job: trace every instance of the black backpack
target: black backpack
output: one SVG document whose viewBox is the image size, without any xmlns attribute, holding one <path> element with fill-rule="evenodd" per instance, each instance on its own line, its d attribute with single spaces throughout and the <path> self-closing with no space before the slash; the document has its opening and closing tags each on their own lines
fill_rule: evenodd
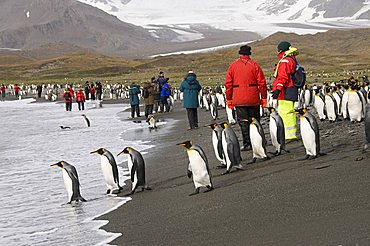
<svg viewBox="0 0 370 246">
<path fill-rule="evenodd" d="M 65 94 L 65 100 L 70 100 L 71 99 L 71 95 L 69 91 L 68 90 Z"/>
<path fill-rule="evenodd" d="M 148 88 L 144 87 L 146 88 L 143 88 L 143 96 L 144 98 L 148 98 L 149 96 L 149 92 Z"/>
<path fill-rule="evenodd" d="M 296 64 L 296 70 L 294 74 L 292 74 L 292 78 L 294 85 L 295 86 L 299 88 L 303 88 L 305 84 L 306 80 L 306 75 L 304 67 L 299 64 L 295 58 L 291 57 L 295 62 Z"/>
</svg>

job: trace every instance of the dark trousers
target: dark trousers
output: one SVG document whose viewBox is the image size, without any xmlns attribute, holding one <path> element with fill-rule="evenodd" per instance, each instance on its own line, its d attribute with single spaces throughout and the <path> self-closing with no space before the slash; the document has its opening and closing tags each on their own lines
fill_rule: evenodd
<svg viewBox="0 0 370 246">
<path fill-rule="evenodd" d="M 146 118 L 151 114 L 153 113 L 153 106 L 155 105 L 152 104 L 150 105 L 145 105 L 145 116 Z"/>
<path fill-rule="evenodd" d="M 85 89 L 85 94 L 86 100 L 89 100 L 89 96 L 90 94 L 88 90 L 86 91 Z"/>
<path fill-rule="evenodd" d="M 84 103 L 85 102 L 81 101 L 76 102 L 78 103 L 78 109 L 80 110 L 84 110 Z"/>
<path fill-rule="evenodd" d="M 66 102 L 66 111 L 72 111 L 72 102 Z"/>
<path fill-rule="evenodd" d="M 250 122 L 250 118 L 253 117 L 259 120 L 260 120 L 260 106 L 237 106 L 236 108 L 236 112 L 238 120 L 239 125 L 241 129 L 243 141 L 243 146 L 251 145 L 250 136 L 250 128 L 249 130 Z M 244 120 L 248 120 L 249 121 L 244 121 Z"/>
<path fill-rule="evenodd" d="M 190 128 L 193 129 L 196 127 L 198 127 L 198 119 L 197 108 L 187 108 L 186 111 L 187 109 L 187 114 Z"/>
<path fill-rule="evenodd" d="M 136 111 L 136 116 L 139 117 L 140 117 L 140 110 L 139 105 L 131 105 L 131 117 L 134 118 L 135 114 Z"/>
<path fill-rule="evenodd" d="M 160 102 L 160 106 L 161 112 L 164 112 L 164 110 L 167 112 L 169 112 L 170 107 L 167 100 L 167 97 L 161 97 Z"/>
</svg>

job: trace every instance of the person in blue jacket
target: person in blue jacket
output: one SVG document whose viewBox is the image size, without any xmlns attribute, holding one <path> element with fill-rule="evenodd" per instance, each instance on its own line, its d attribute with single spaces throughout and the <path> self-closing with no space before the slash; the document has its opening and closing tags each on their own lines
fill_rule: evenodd
<svg viewBox="0 0 370 246">
<path fill-rule="evenodd" d="M 189 124 L 189 130 L 193 129 L 198 127 L 198 119 L 197 108 L 199 107 L 198 94 L 202 87 L 201 86 L 199 82 L 196 78 L 196 74 L 192 71 L 189 71 L 183 82 L 181 84 L 179 88 L 180 91 L 183 92 L 183 106 L 185 109 L 186 107 Z"/>
<path fill-rule="evenodd" d="M 168 103 L 168 99 L 171 94 L 171 89 L 168 83 L 169 78 L 166 78 L 166 80 L 162 86 L 162 89 L 160 95 L 160 100 L 161 112 L 164 112 L 164 107 L 167 113 L 168 111 L 169 113 L 170 108 Z"/>
<path fill-rule="evenodd" d="M 140 117 L 140 110 L 139 106 L 140 102 L 139 95 L 141 93 L 138 85 L 137 85 L 133 83 L 133 84 L 130 85 L 129 90 L 129 96 L 131 108 L 131 117 L 134 118 L 136 112 L 137 117 Z"/>
</svg>

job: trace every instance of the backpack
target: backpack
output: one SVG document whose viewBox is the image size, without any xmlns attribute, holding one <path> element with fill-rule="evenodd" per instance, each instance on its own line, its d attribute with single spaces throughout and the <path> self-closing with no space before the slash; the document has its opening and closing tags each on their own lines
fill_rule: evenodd
<svg viewBox="0 0 370 246">
<path fill-rule="evenodd" d="M 70 100 L 71 99 L 71 95 L 69 91 L 65 93 L 65 100 Z"/>
<path fill-rule="evenodd" d="M 148 98 L 149 96 L 149 91 L 147 87 L 146 87 L 144 88 L 143 89 L 143 94 L 142 94 L 144 98 Z"/>
<path fill-rule="evenodd" d="M 295 86 L 299 88 L 303 88 L 305 84 L 306 80 L 306 74 L 303 66 L 302 66 L 298 63 L 296 59 L 291 57 L 295 62 L 296 64 L 296 69 L 295 73 L 291 75 L 294 85 Z"/>
</svg>

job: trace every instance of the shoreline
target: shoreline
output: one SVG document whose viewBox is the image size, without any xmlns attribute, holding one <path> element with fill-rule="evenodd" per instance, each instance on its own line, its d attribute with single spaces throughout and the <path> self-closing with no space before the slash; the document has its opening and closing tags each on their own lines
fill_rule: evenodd
<svg viewBox="0 0 370 246">
<path fill-rule="evenodd" d="M 369 153 L 360 153 L 363 142 L 363 123 L 354 124 L 344 121 L 331 124 L 327 122 L 319 122 L 323 152 L 328 154 L 310 161 L 296 161 L 306 155 L 301 141 L 289 143 L 287 147 L 290 151 L 270 160 L 249 165 L 245 165 L 252 157 L 252 151 L 242 152 L 244 171 L 234 172 L 227 175 L 220 175 L 224 171 L 215 167 L 219 164 L 214 155 L 211 140 L 211 129 L 203 127 L 188 132 L 186 113 L 178 101 L 173 112 L 159 116 L 177 120 L 173 128 L 158 138 L 156 147 L 150 149 L 144 157 L 146 164 L 147 182 L 153 191 L 138 192 L 131 196 L 132 200 L 119 208 L 98 218 L 110 221 L 102 229 L 123 235 L 110 242 L 115 245 L 246 245 L 320 245 L 329 243 L 333 245 L 356 243 L 365 245 L 369 243 L 368 237 L 370 213 L 370 195 L 367 191 L 370 181 L 367 176 L 370 170 L 369 165 L 365 165 L 370 157 Z M 174 144 L 190 139 L 203 148 L 207 156 L 215 188 L 212 192 L 197 195 L 192 197 L 187 196 L 194 190 L 193 182 L 186 177 L 188 158 L 183 148 Z M 212 123 L 209 112 L 198 109 L 200 127 Z M 220 122 L 226 121 L 224 110 L 220 110 Z M 241 135 L 239 128 L 236 124 L 233 128 L 240 139 Z M 263 117 L 262 124 L 268 128 L 267 119 Z M 360 155 L 364 157 L 363 161 L 354 161 Z M 124 189 L 124 195 L 130 186 L 129 181 Z M 268 144 L 268 151 L 273 152 L 272 144 Z M 265 133 L 269 141 L 268 132 L 265 128 Z"/>
</svg>

